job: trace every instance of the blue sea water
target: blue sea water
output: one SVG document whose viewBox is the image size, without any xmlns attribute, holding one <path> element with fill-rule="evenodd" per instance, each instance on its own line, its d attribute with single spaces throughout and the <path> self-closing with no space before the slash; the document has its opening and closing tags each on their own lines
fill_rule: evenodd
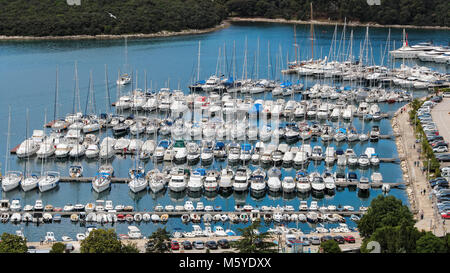
<svg viewBox="0 0 450 273">
<path fill-rule="evenodd" d="M 26 136 L 26 110 L 29 110 L 29 130 L 41 129 L 45 119 L 49 121 L 57 117 L 62 117 L 73 110 L 74 65 L 77 61 L 81 101 L 84 110 L 89 84 L 89 74 L 92 70 L 95 95 L 96 112 L 101 113 L 109 110 L 106 105 L 105 66 L 107 66 L 110 96 L 113 102 L 117 97 L 115 82 L 118 72 L 128 69 L 138 76 L 138 87 L 144 88 L 146 71 L 148 88 L 158 89 L 162 87 L 179 88 L 188 93 L 187 86 L 197 78 L 198 45 L 201 40 L 200 80 L 215 73 L 220 47 L 222 59 L 225 50 L 226 64 L 221 63 L 218 70 L 232 76 L 233 51 L 235 51 L 235 78 L 241 78 L 244 70 L 245 45 L 247 44 L 247 76 L 285 80 L 280 71 L 295 56 L 293 26 L 286 24 L 258 23 L 236 23 L 227 28 L 206 34 L 146 39 L 128 39 L 126 61 L 124 40 L 31 41 L 0 41 L 0 125 L 2 129 L 0 151 L 3 173 L 5 164 L 8 105 L 12 108 L 10 148 L 22 142 Z M 156 195 L 150 192 L 143 192 L 136 195 L 131 193 L 126 184 L 113 184 L 110 191 L 99 195 L 92 191 L 90 183 L 61 183 L 57 189 L 42 194 L 37 191 L 25 193 L 19 190 L 1 193 L 3 199 L 21 198 L 21 205 L 34 204 L 36 199 L 42 199 L 45 204 L 62 207 L 69 202 L 73 204 L 92 202 L 98 199 L 112 200 L 116 204 L 133 205 L 136 210 L 149 211 L 157 204 L 184 204 L 185 200 L 202 201 L 207 205 L 221 205 L 224 211 L 233 210 L 236 201 L 245 202 L 254 206 L 291 204 L 297 209 L 301 200 L 318 200 L 319 205 L 351 205 L 357 208 L 362 205 L 368 206 L 373 198 L 380 194 L 382 190 L 371 190 L 369 196 L 358 196 L 358 192 L 345 189 L 332 196 L 314 197 L 310 195 L 284 195 L 272 196 L 268 194 L 261 198 L 252 197 L 250 193 L 226 195 L 222 194 L 193 196 L 187 193 L 175 194 L 168 191 Z M 21 227 L 29 240 L 35 241 L 44 236 L 46 231 L 53 231 L 59 240 L 63 234 L 75 238 L 75 234 L 86 230 L 78 224 L 72 224 L 67 218 L 58 224 L 28 225 L 0 224 L 0 232 L 13 232 Z M 370 28 L 369 36 L 372 49 L 370 55 L 375 64 L 387 63 L 387 57 L 383 58 L 388 32 L 386 28 Z M 323 57 L 329 53 L 335 26 L 315 26 L 314 57 Z M 435 44 L 448 45 L 449 31 L 408 29 L 409 44 L 432 40 Z M 368 146 L 373 146 L 381 157 L 398 157 L 394 140 L 381 140 L 376 143 L 350 144 L 358 155 Z M 311 59 L 311 45 L 309 25 L 297 25 L 296 30 L 299 59 Z M 400 165 L 393 163 L 382 163 L 378 169 L 382 174 L 385 181 L 396 182 L 403 180 Z M 135 160 L 128 158 L 116 157 L 112 163 L 117 177 L 125 177 Z M 352 55 L 359 56 L 360 46 L 364 40 L 366 29 L 362 27 L 354 27 Z M 65 176 L 72 161 L 50 161 L 43 166 L 47 170 L 58 170 Z M 98 162 L 83 160 L 84 176 L 94 176 L 98 167 Z M 391 29 L 391 48 L 401 46 L 402 29 Z M 407 65 L 427 65 L 440 72 L 448 72 L 448 66 L 406 60 Z M 9 170 L 23 170 L 26 162 L 10 155 Z M 172 219 L 165 225 L 170 231 L 174 228 L 191 229 L 190 225 L 185 225 L 178 219 Z M 138 225 L 145 236 L 149 234 L 162 224 L 142 223 Z M 382 134 L 392 134 L 392 129 L 389 120 L 385 119 L 379 122 Z M 59 75 L 59 95 L 57 109 L 55 116 L 55 78 L 57 66 Z M 395 112 L 403 103 L 381 105 L 382 111 L 390 113 Z M 392 189 L 390 194 L 408 203 L 405 190 Z M 41 171 L 41 162 L 33 157 L 27 167 L 37 172 Z M 127 224 L 114 224 L 118 233 L 126 233 Z M 356 170 L 359 175 L 369 176 L 374 169 Z M 359 132 L 362 127 L 362 121 L 356 118 L 353 124 Z M 244 225 L 225 223 L 225 227 L 235 230 Z M 323 163 L 317 167 L 310 163 L 308 171 L 324 169 Z M 283 175 L 295 175 L 295 169 L 283 169 Z M 307 233 L 312 227 L 308 224 L 298 224 Z M 366 122 L 364 127 L 367 132 L 375 122 Z M 210 168 L 222 168 L 224 163 L 214 163 Z M 338 27 L 337 51 L 342 27 Z M 403 62 L 399 60 L 388 66 L 398 66 Z M 146 170 L 153 168 L 152 162 L 147 162 Z M 425 92 L 414 92 L 414 96 L 422 96 Z M 322 143 L 311 141 L 311 146 Z M 341 144 L 341 148 L 346 149 L 348 144 Z M 310 78 L 308 86 L 315 83 Z M 356 225 L 349 220 L 350 227 Z M 288 225 L 295 228 L 295 222 Z M 120 92 L 130 90 L 130 86 Z M 267 49 L 270 42 L 270 55 Z M 346 37 L 350 35 L 348 27 Z"/>
</svg>

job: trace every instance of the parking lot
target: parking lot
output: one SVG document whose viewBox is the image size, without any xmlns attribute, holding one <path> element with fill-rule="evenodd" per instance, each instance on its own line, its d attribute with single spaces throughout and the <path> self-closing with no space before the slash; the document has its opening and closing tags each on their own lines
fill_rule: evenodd
<svg viewBox="0 0 450 273">
<path fill-rule="evenodd" d="M 444 97 L 442 102 L 439 103 L 432 109 L 431 113 L 433 121 L 435 122 L 437 127 L 439 131 L 439 134 L 443 136 L 444 140 L 444 141 L 449 142 L 450 140 L 450 98 L 446 97 Z M 450 162 L 441 162 L 441 166 L 450 166 Z"/>
</svg>

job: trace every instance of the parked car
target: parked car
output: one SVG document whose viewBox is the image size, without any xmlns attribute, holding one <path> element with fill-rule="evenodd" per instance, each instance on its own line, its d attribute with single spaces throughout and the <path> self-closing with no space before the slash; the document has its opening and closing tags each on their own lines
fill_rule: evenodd
<svg viewBox="0 0 450 273">
<path fill-rule="evenodd" d="M 434 148 L 433 147 L 433 152 L 438 153 L 448 152 L 448 148 L 445 146 L 439 146 Z"/>
<path fill-rule="evenodd" d="M 350 235 L 346 236 L 344 236 L 344 240 L 349 243 L 355 243 L 355 241 L 356 241 L 354 237 Z"/>
<path fill-rule="evenodd" d="M 193 247 L 191 242 L 189 241 L 183 241 L 182 243 L 183 249 L 187 250 L 191 250 Z"/>
<path fill-rule="evenodd" d="M 204 245 L 203 241 L 194 241 L 193 245 L 195 249 L 204 249 L 205 247 L 205 243 Z"/>
<path fill-rule="evenodd" d="M 304 236 L 301 236 L 300 235 L 299 240 L 303 242 L 302 245 L 305 246 L 310 246 L 311 244 L 311 242 L 308 237 Z"/>
<path fill-rule="evenodd" d="M 329 240 L 333 240 L 333 237 L 329 235 L 326 235 L 321 237 L 321 242 L 324 242 Z"/>
<path fill-rule="evenodd" d="M 312 245 L 320 245 L 321 241 L 319 237 L 315 236 L 313 236 L 309 238 L 310 241 Z"/>
<path fill-rule="evenodd" d="M 209 249 L 218 249 L 218 245 L 216 241 L 210 240 L 212 241 L 207 241 L 206 243 L 206 247 Z"/>
<path fill-rule="evenodd" d="M 344 244 L 345 242 L 345 240 L 343 236 L 337 235 L 338 236 L 334 236 L 333 239 L 340 244 Z"/>
<path fill-rule="evenodd" d="M 450 212 L 444 212 L 446 213 L 441 213 L 441 217 L 444 219 L 450 219 Z"/>
<path fill-rule="evenodd" d="M 180 246 L 178 242 L 176 241 L 172 241 L 171 244 L 171 249 L 174 250 L 179 250 L 180 248 Z"/>
<path fill-rule="evenodd" d="M 217 241 L 219 247 L 223 249 L 227 249 L 230 248 L 230 245 L 228 240 L 226 239 L 222 239 Z"/>
</svg>

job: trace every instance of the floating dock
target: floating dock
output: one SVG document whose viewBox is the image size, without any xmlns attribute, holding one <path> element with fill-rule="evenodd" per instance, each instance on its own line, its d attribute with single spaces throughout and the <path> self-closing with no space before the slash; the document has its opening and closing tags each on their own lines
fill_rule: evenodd
<svg viewBox="0 0 450 273">
<path fill-rule="evenodd" d="M 226 214 L 228 216 L 233 215 L 239 215 L 244 213 L 249 214 L 253 213 L 251 211 L 233 212 L 222 212 L 216 211 L 212 212 L 200 211 L 172 211 L 168 212 L 164 211 L 123 211 L 119 212 L 97 211 L 91 211 L 97 214 L 103 213 L 106 214 L 113 214 L 117 215 L 121 214 L 125 216 L 129 214 L 134 216 L 136 214 L 155 214 L 160 216 L 166 214 L 170 217 L 180 217 L 185 214 L 196 214 L 202 216 L 206 214 L 210 214 L 212 216 L 219 214 L 220 215 Z M 69 217 L 73 214 L 87 214 L 91 212 L 77 211 L 63 211 L 59 212 L 51 211 L 36 211 L 22 212 L 24 211 L 16 212 L 9 211 L 5 213 L 19 213 L 22 215 L 26 213 L 34 214 L 35 213 L 48 213 L 52 215 L 58 214 L 62 217 Z M 314 212 L 325 214 L 338 214 L 342 216 L 361 215 L 365 213 L 365 211 L 338 211 L 340 210 L 332 211 L 322 211 L 315 210 Z M 305 214 L 313 211 L 309 210 L 302 211 L 289 211 L 291 212 L 283 211 L 266 211 L 268 212 L 259 211 L 259 214 L 262 216 L 266 214 L 272 215 L 276 213 L 289 214 L 289 215 L 298 214 Z"/>
<path fill-rule="evenodd" d="M 94 177 L 79 177 L 75 178 L 71 177 L 60 177 L 60 182 L 69 183 L 71 182 L 76 183 L 90 183 L 93 181 Z M 373 182 L 369 183 L 372 188 L 378 188 L 382 187 L 383 184 L 388 184 L 392 188 L 397 188 L 401 187 L 406 184 L 403 182 L 388 182 L 376 183 Z M 111 183 L 123 183 L 121 184 L 127 183 L 132 179 L 128 178 L 124 178 L 114 177 L 111 179 Z M 335 182 L 336 186 L 343 187 L 353 186 L 357 186 L 359 182 Z"/>
</svg>

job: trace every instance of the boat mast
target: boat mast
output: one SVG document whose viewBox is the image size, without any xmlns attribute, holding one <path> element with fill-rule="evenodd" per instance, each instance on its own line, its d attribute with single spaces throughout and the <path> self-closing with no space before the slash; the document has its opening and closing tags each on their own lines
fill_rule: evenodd
<svg viewBox="0 0 450 273">
<path fill-rule="evenodd" d="M 198 53 L 197 68 L 197 82 L 199 81 L 200 75 L 200 55 L 201 45 L 201 41 L 199 41 L 198 48 Z"/>
<path fill-rule="evenodd" d="M 311 58 L 313 61 L 314 57 L 314 34 L 313 36 L 314 31 L 313 16 L 313 4 L 311 1 L 310 5 L 311 15 L 310 13 L 311 25 L 311 42 L 312 58 Z"/>
<path fill-rule="evenodd" d="M 257 49 L 256 66 L 256 78 L 258 81 L 259 77 L 259 65 L 260 49 L 260 39 L 258 35 L 257 42 Z"/>
<path fill-rule="evenodd" d="M 6 149 L 5 164 L 5 174 L 7 174 L 9 165 L 9 153 L 10 139 L 10 135 L 11 117 L 11 107 L 9 104 L 9 108 L 8 125 L 7 143 Z"/>
<path fill-rule="evenodd" d="M 105 110 L 108 114 L 110 111 L 111 104 L 110 97 L 108 81 L 107 70 L 107 66 L 105 63 L 105 78 L 106 98 L 105 102 L 106 106 Z"/>
<path fill-rule="evenodd" d="M 54 110 L 54 116 L 53 120 L 56 120 L 58 116 L 58 108 L 57 104 L 58 100 L 58 66 L 57 64 L 56 71 L 56 78 L 55 93 Z"/>
<path fill-rule="evenodd" d="M 29 133 L 29 110 L 27 107 L 26 112 L 26 139 L 28 140 L 28 139 Z M 29 152 L 29 140 L 28 142 L 27 140 L 27 160 L 25 166 L 25 173 L 27 173 L 27 168 L 29 164 L 30 153 Z"/>
</svg>

